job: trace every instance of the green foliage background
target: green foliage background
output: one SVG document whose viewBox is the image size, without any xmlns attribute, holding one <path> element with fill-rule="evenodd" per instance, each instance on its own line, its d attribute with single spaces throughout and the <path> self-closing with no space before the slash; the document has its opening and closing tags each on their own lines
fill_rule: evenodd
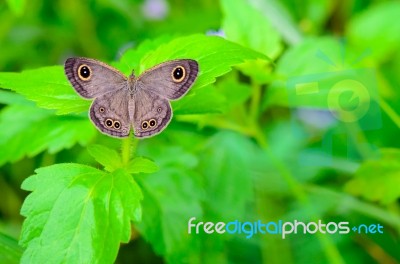
<svg viewBox="0 0 400 264">
<path fill-rule="evenodd" d="M 0 192 L 0 263 L 133 263 L 400 263 L 400 145 L 397 139 L 400 125 L 399 106 L 400 68 L 400 24 L 395 22 L 400 15 L 400 1 L 357 1 L 312 0 L 303 2 L 284 0 L 187 1 L 177 0 L 65 1 L 8 0 L 0 5 Z M 83 100 L 74 92 L 63 73 L 63 62 L 69 56 L 84 56 L 106 61 L 128 75 L 133 68 L 137 74 L 167 59 L 192 58 L 199 62 L 200 74 L 189 94 L 173 104 L 174 118 L 168 128 L 158 136 L 146 140 L 110 138 L 99 133 L 86 117 L 90 101 Z M 378 223 L 384 226 L 384 234 L 290 234 L 284 241 L 279 235 L 257 234 L 247 240 L 244 234 L 187 234 L 187 222 L 193 216 L 199 221 L 297 221 L 349 222 L 353 225 Z M 347 79 L 358 80 L 370 89 L 368 101 L 349 93 L 339 97 L 345 108 L 352 109 L 363 104 L 375 110 L 372 117 L 349 123 L 337 121 L 331 113 L 342 115 L 330 109 L 331 84 Z M 300 79 L 321 84 L 319 93 L 311 96 L 295 96 L 293 83 Z M 333 138 L 333 149 L 323 148 L 327 138 Z"/>
</svg>

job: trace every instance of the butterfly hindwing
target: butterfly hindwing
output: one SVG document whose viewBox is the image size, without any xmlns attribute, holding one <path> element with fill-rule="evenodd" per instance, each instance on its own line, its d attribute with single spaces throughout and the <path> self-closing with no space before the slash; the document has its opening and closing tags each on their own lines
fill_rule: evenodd
<svg viewBox="0 0 400 264">
<path fill-rule="evenodd" d="M 134 109 L 134 113 L 132 121 L 135 136 L 140 138 L 141 137 L 149 137 L 157 134 L 164 130 L 169 123 L 172 117 L 172 112 L 170 104 L 168 100 L 162 97 L 150 92 L 144 90 L 140 90 L 135 94 Z"/>
<path fill-rule="evenodd" d="M 129 99 L 126 95 L 126 91 L 123 89 L 121 89 L 112 93 L 108 93 L 98 97 L 94 100 L 90 108 L 89 113 L 90 119 L 101 132 L 115 137 L 125 137 L 129 136 L 131 126 L 128 109 L 129 105 Z"/>
</svg>

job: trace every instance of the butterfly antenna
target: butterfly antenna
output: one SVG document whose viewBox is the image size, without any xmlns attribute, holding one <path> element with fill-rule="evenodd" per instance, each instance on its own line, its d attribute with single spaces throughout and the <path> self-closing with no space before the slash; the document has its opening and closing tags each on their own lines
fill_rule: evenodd
<svg viewBox="0 0 400 264">
<path fill-rule="evenodd" d="M 124 60 L 124 56 L 123 55 L 131 48 L 135 46 L 134 43 L 135 42 L 129 42 L 123 46 L 119 49 L 117 53 L 118 55 L 116 59 L 123 65 L 126 67 L 126 72 L 132 71 L 130 74 L 133 74 L 133 70 L 133 66 L 128 63 Z"/>
</svg>

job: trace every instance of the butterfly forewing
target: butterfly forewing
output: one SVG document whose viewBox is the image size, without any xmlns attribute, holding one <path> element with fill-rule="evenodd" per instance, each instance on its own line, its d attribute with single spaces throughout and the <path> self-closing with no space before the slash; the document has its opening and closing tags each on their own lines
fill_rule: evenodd
<svg viewBox="0 0 400 264">
<path fill-rule="evenodd" d="M 198 74 L 198 64 L 195 60 L 183 59 L 181 60 L 174 60 L 162 63 L 146 71 L 140 76 L 138 78 L 139 85 L 142 89 L 147 90 L 166 98 L 170 100 L 175 100 L 181 98 L 185 94 L 186 94 L 196 79 Z"/>
<path fill-rule="evenodd" d="M 65 74 L 78 94 L 85 98 L 92 99 L 90 98 L 95 98 L 106 93 L 118 90 L 126 86 L 127 78 L 122 73 L 106 64 L 96 60 L 83 58 L 68 58 L 65 63 Z"/>
</svg>

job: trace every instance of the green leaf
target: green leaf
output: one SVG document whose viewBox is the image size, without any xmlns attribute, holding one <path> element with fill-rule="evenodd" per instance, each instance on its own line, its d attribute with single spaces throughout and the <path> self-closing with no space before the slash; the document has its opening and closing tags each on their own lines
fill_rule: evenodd
<svg viewBox="0 0 400 264">
<path fill-rule="evenodd" d="M 245 75 L 250 77 L 254 83 L 259 84 L 265 84 L 269 83 L 273 80 L 272 67 L 270 63 L 265 61 L 266 60 L 253 60 L 255 61 L 250 61 L 238 66 L 238 69 Z"/>
<path fill-rule="evenodd" d="M 7 91 L 0 89 L 0 103 L 5 104 L 16 104 L 33 105 L 33 103 L 32 102 L 27 100 L 21 95 L 14 92 Z"/>
<path fill-rule="evenodd" d="M 133 174 L 142 173 L 153 173 L 159 170 L 159 168 L 155 162 L 147 158 L 143 157 L 135 157 L 135 158 L 131 160 L 128 164 L 126 169 L 127 169 L 128 172 Z"/>
<path fill-rule="evenodd" d="M 112 149 L 106 147 L 102 145 L 90 145 L 88 148 L 90 155 L 98 162 L 103 165 L 106 171 L 112 172 L 120 168 L 124 168 L 127 172 L 132 174 L 145 173 L 153 173 L 159 170 L 159 168 L 155 162 L 145 157 L 135 157 L 128 162 L 128 164 L 124 165 L 121 157 L 118 152 Z"/>
<path fill-rule="evenodd" d="M 195 173 L 192 166 L 197 162 L 196 157 L 180 148 L 172 146 L 163 148 L 161 152 L 158 148 L 151 148 L 152 156 L 155 160 L 163 169 L 157 172 L 138 179 L 140 185 L 143 189 L 145 198 L 143 201 L 143 218 L 142 222 L 138 223 L 138 227 L 145 239 L 151 243 L 157 253 L 163 255 L 169 263 L 181 263 L 183 259 L 187 259 L 191 252 L 197 250 L 193 243 L 194 237 L 187 235 L 187 221 L 193 216 L 200 217 L 202 213 L 201 204 L 203 193 L 198 180 L 200 176 Z"/>
<path fill-rule="evenodd" d="M 87 110 L 90 104 L 90 101 L 81 99 L 66 79 L 64 72 L 63 67 L 59 66 L 53 66 L 51 67 L 45 67 L 37 69 L 24 71 L 20 73 L 12 73 L 4 72 L 0 73 L 0 87 L 10 89 L 37 103 L 38 106 L 47 109 L 56 109 L 58 114 L 77 113 L 83 112 Z"/>
<path fill-rule="evenodd" d="M 228 78 L 230 79 L 225 79 L 220 81 L 217 85 L 217 89 L 220 90 L 226 99 L 226 108 L 231 108 L 235 106 L 238 106 L 243 104 L 250 98 L 252 90 L 250 86 L 250 85 L 243 83 L 238 82 L 236 79 Z"/>
<path fill-rule="evenodd" d="M 253 190 L 253 183 L 250 167 L 255 147 L 248 139 L 238 134 L 230 132 L 221 132 L 210 138 L 202 152 L 203 154 L 201 168 L 207 184 L 206 194 L 208 211 L 213 217 L 228 219 L 241 219 L 245 214 L 249 212 L 248 204 L 254 195 Z"/>
<path fill-rule="evenodd" d="M 181 146 L 168 146 L 171 144 L 167 144 L 168 147 L 163 148 L 159 148 L 158 145 L 154 146 L 149 145 L 146 154 L 147 156 L 151 156 L 159 166 L 163 168 L 166 167 L 179 168 L 184 169 L 189 168 L 194 169 L 198 164 L 198 157 L 191 153 L 183 150 Z"/>
<path fill-rule="evenodd" d="M 173 37 L 168 35 L 164 35 L 154 39 L 148 39 L 139 44 L 136 49 L 133 48 L 126 51 L 120 59 L 120 60 L 111 64 L 122 72 L 128 75 L 132 72 L 133 69 L 139 69 L 141 61 L 143 57 L 149 54 L 149 51 L 157 49 L 161 45 L 167 43 L 173 39 Z"/>
<path fill-rule="evenodd" d="M 22 257 L 23 250 L 18 244 L 17 240 L 6 235 L 2 233 L 0 233 L 0 263 L 6 263 L 11 264 L 16 263 L 14 264 L 20 263 L 21 255 Z"/>
<path fill-rule="evenodd" d="M 138 74 L 158 64 L 168 60 L 183 58 L 188 58 L 197 60 L 199 64 L 199 75 L 192 90 L 195 90 L 208 85 L 214 82 L 216 77 L 220 76 L 230 71 L 232 66 L 239 64 L 247 60 L 262 59 L 268 60 L 268 57 L 262 54 L 234 43 L 220 37 L 200 35 L 192 35 L 184 37 L 176 38 L 168 42 L 161 45 L 156 49 L 150 51 L 141 58 L 140 68 L 135 71 Z M 125 61 L 131 60 L 127 53 L 127 57 L 123 56 Z"/>
<path fill-rule="evenodd" d="M 120 155 L 114 150 L 101 145 L 91 145 L 88 147 L 88 151 L 93 158 L 99 163 L 104 166 L 104 170 L 111 172 L 117 169 L 122 167 L 122 160 Z"/>
<path fill-rule="evenodd" d="M 400 3 L 396 1 L 390 1 L 388 2 L 383 2 L 369 8 L 353 18 L 348 25 L 346 33 L 350 41 L 362 51 L 368 50 L 375 59 L 379 61 L 391 60 L 393 52 L 398 52 L 398 50 L 400 39 L 400 23 L 392 23 L 398 19 L 400 12 Z"/>
<path fill-rule="evenodd" d="M 47 149 L 51 153 L 55 153 L 63 149 L 71 147 L 77 143 L 85 146 L 95 135 L 95 129 L 86 117 L 70 116 L 55 116 L 53 112 L 28 105 L 11 105 L 4 108 L 0 114 L 0 126 L 4 128 L 0 132 L 0 164 L 7 162 L 12 162 L 20 159 L 24 156 L 33 156 Z"/>
<path fill-rule="evenodd" d="M 111 173 L 107 173 L 91 167 L 78 164 L 58 164 L 36 170 L 36 174 L 26 179 L 22 184 L 22 188 L 32 192 L 26 199 L 21 210 L 21 214 L 27 217 L 23 224 L 20 244 L 27 248 L 22 257 L 22 263 L 110 263 L 114 262 L 121 242 L 128 242 L 130 238 L 131 222 L 140 220 L 141 214 L 140 201 L 142 197 L 141 190 L 128 173 L 123 170 L 117 170 Z"/>
<path fill-rule="evenodd" d="M 19 16 L 22 15 L 26 4 L 26 0 L 7 0 L 7 2 L 10 8 L 13 13 Z"/>
<path fill-rule="evenodd" d="M 197 188 L 193 186 L 192 174 L 184 171 L 177 170 L 166 170 L 162 173 L 155 173 L 146 178 L 146 182 L 142 182 L 143 191 L 146 198 L 143 203 L 143 221 L 137 225 L 139 229 L 147 241 L 151 242 L 154 249 L 158 254 L 162 254 L 171 263 L 178 263 L 190 252 L 195 250 L 192 239 L 187 233 L 187 221 L 193 216 L 201 216 L 200 194 Z"/>
<path fill-rule="evenodd" d="M 283 47 L 280 35 L 271 24 L 268 17 L 264 16 L 260 11 L 251 6 L 248 1 L 242 0 L 231 1 L 227 0 L 220 0 L 221 6 L 224 13 L 223 29 L 228 39 L 244 46 L 255 50 L 272 58 L 276 58 L 280 53 L 282 51 Z"/>
<path fill-rule="evenodd" d="M 333 37 L 328 36 L 317 38 L 312 37 L 306 39 L 297 45 L 290 48 L 282 57 L 277 64 L 276 70 L 278 74 L 285 78 L 308 74 L 322 73 L 342 70 L 353 69 L 355 64 L 360 62 L 359 59 L 362 59 L 361 55 L 343 41 Z"/>
<path fill-rule="evenodd" d="M 375 160 L 368 160 L 363 163 L 357 171 L 354 178 L 347 183 L 345 187 L 346 191 L 354 195 L 360 196 L 371 201 L 378 201 L 383 204 L 389 204 L 394 202 L 400 198 L 400 149 L 381 149 L 381 155 L 379 159 Z"/>
<path fill-rule="evenodd" d="M 254 8 L 271 22 L 276 30 L 281 34 L 287 44 L 292 45 L 298 43 L 302 38 L 302 33 L 296 20 L 295 16 L 291 13 L 294 11 L 300 11 L 305 18 L 309 19 L 313 15 L 305 13 L 297 3 L 293 2 L 284 2 L 275 0 L 269 1 L 264 1 L 255 0 L 247 2 Z M 311 4 L 308 2 L 306 9 L 309 5 L 315 13 L 315 3 Z M 321 1 L 322 0 L 310 0 L 313 1 Z"/>
<path fill-rule="evenodd" d="M 216 87 L 212 85 L 209 85 L 201 89 L 198 89 L 192 92 L 181 99 L 177 101 L 172 102 L 174 113 L 178 115 L 193 114 L 218 113 L 222 113 L 226 109 L 226 105 L 227 101 L 221 92 L 217 91 Z"/>
<path fill-rule="evenodd" d="M 214 82 L 216 77 L 220 76 L 230 71 L 232 66 L 242 63 L 246 60 L 263 59 L 267 59 L 267 57 L 254 51 L 231 42 L 219 37 L 200 35 L 191 35 L 191 36 L 176 38 L 166 43 L 165 36 L 159 40 L 146 42 L 138 48 L 138 52 L 127 52 L 121 59 L 121 63 L 115 65 L 122 67 L 125 62 L 124 71 L 127 75 L 132 69 L 127 72 L 126 62 L 132 61 L 134 66 L 137 67 L 135 72 L 138 75 L 145 70 L 157 64 L 168 60 L 182 58 L 189 58 L 197 60 L 200 66 L 200 70 L 198 78 L 192 90 L 196 95 L 196 90 Z M 48 109 L 56 109 L 58 114 L 77 113 L 85 111 L 89 108 L 90 102 L 79 97 L 75 92 L 65 77 L 63 68 L 60 65 L 15 73 L 0 73 L 0 85 L 1 87 L 13 90 L 31 100 L 36 102 L 38 106 Z M 210 103 L 209 107 L 202 110 L 204 112 L 215 112 L 215 107 Z M 142 55 L 140 62 L 140 67 L 137 63 L 137 54 Z M 163 43 L 155 49 L 155 44 Z M 198 112 L 199 108 L 194 108 L 194 113 Z M 214 97 L 213 97 L 219 104 L 220 101 Z"/>
<path fill-rule="evenodd" d="M 257 51 L 268 56 L 273 59 L 278 57 L 278 55 L 282 52 L 283 48 L 281 37 L 275 27 L 270 23 L 269 18 L 253 7 L 248 0 L 238 0 L 233 2 L 228 0 L 220 0 L 224 14 L 223 24 L 222 27 L 227 39 L 239 44 Z M 240 65 L 239 68 L 245 75 L 249 76 L 255 81 L 260 84 L 269 82 L 271 78 L 270 75 L 271 69 L 269 66 L 271 62 L 264 60 L 253 60 Z"/>
</svg>

